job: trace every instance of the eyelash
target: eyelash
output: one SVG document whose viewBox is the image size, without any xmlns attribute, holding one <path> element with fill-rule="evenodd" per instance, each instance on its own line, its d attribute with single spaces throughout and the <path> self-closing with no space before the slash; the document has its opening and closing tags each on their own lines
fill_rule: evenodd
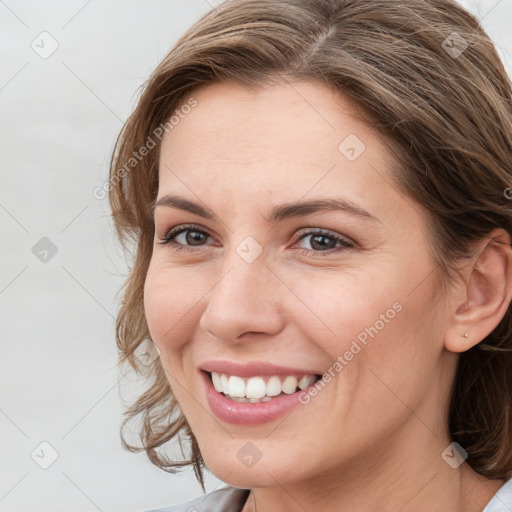
<svg viewBox="0 0 512 512">
<path fill-rule="evenodd" d="M 344 238 L 335 235 L 329 231 L 319 229 L 315 230 L 311 230 L 303 233 L 295 240 L 295 243 L 300 241 L 308 236 L 322 235 L 330 238 L 341 244 L 340 246 L 323 251 L 308 249 L 300 249 L 302 255 L 308 255 L 312 253 L 319 254 L 325 253 L 328 254 L 338 253 L 347 249 L 351 249 L 355 248 L 355 245 Z M 173 240 L 180 234 L 189 231 L 196 232 L 206 236 L 211 236 L 209 233 L 192 225 L 183 225 L 183 226 L 169 230 L 163 239 L 158 244 L 170 246 L 168 247 L 177 252 L 184 250 L 187 251 L 195 251 L 195 249 L 185 245 L 177 243 Z"/>
</svg>

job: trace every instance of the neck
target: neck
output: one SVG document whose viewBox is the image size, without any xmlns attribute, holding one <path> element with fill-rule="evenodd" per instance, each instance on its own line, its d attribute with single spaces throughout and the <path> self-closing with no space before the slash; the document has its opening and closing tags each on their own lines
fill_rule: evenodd
<svg viewBox="0 0 512 512">
<path fill-rule="evenodd" d="M 416 444 L 416 450 L 399 450 L 390 444 L 387 451 L 389 455 L 383 459 L 378 458 L 382 455 L 378 450 L 351 462 L 342 468 L 332 468 L 314 478 L 298 482 L 280 482 L 274 487 L 256 488 L 252 490 L 242 512 L 290 512 L 300 510 L 315 512 L 334 510 L 341 512 L 373 512 L 377 510 L 381 512 L 472 512 L 482 512 L 504 481 L 498 479 L 490 480 L 473 471 L 466 462 L 454 469 L 444 461 L 441 454 L 451 442 L 447 439 L 432 438 L 432 433 L 424 451 Z"/>
</svg>

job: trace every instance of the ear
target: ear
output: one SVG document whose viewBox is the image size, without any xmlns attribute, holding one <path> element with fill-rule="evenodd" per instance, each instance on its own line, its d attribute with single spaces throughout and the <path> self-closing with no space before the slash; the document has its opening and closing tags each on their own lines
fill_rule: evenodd
<svg viewBox="0 0 512 512">
<path fill-rule="evenodd" d="M 448 327 L 445 333 L 444 345 L 447 350 L 454 352 L 463 352 L 475 346 L 493 331 L 503 318 L 509 306 L 512 296 L 512 253 L 510 236 L 504 229 L 500 228 L 494 230 L 486 237 L 479 242 L 475 254 L 464 269 L 464 279 L 454 290 L 453 299 L 450 303 L 453 310 Z"/>
</svg>

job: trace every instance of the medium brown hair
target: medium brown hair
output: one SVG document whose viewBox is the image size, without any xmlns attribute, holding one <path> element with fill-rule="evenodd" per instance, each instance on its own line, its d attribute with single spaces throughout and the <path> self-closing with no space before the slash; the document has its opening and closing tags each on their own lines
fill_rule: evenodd
<svg viewBox="0 0 512 512">
<path fill-rule="evenodd" d="M 429 251 L 440 272 L 442 288 L 454 278 L 457 261 L 471 255 L 472 245 L 499 226 L 512 234 L 512 209 L 505 190 L 511 185 L 512 146 L 511 83 L 493 44 L 474 16 L 451 0 L 227 0 L 201 18 L 178 41 L 145 83 L 140 100 L 119 135 L 111 162 L 109 196 L 116 233 L 124 248 L 133 248 L 131 271 L 122 289 L 123 297 L 115 328 L 121 363 L 128 363 L 148 378 L 148 389 L 126 410 L 121 434 L 124 446 L 131 451 L 145 450 L 152 463 L 171 473 L 181 466 L 192 465 L 203 490 L 203 460 L 195 438 L 177 403 L 158 358 L 147 368 L 133 355 L 138 346 L 150 337 L 143 307 L 143 288 L 153 246 L 154 224 L 149 212 L 158 192 L 159 126 L 170 130 L 169 119 L 197 87 L 224 80 L 238 83 L 250 88 L 286 79 L 323 83 L 350 98 L 364 121 L 386 140 L 390 151 L 400 163 L 392 176 L 398 189 L 429 209 Z M 449 435 L 468 452 L 467 463 L 477 472 L 492 479 L 512 477 L 512 315 L 510 306 L 498 326 L 480 343 L 460 355 L 449 411 Z M 164 444 L 177 437 L 181 445 L 183 435 L 189 439 L 190 458 L 173 461 L 162 452 Z M 122 433 L 128 420 L 140 418 L 140 448 L 128 443 Z M 150 137 L 157 144 L 129 170 L 125 164 L 147 144 Z"/>
</svg>

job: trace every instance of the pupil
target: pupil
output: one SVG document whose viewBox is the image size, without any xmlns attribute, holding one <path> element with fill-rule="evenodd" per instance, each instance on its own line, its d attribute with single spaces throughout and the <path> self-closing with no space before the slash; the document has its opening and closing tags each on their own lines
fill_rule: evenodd
<svg viewBox="0 0 512 512">
<path fill-rule="evenodd" d="M 311 244 L 314 249 L 315 245 L 319 245 L 315 248 L 332 248 L 334 241 L 328 237 L 323 235 L 314 235 L 316 236 L 312 237 Z M 318 240 L 322 240 L 323 241 L 319 243 L 321 244 L 316 244 L 317 239 Z"/>
<path fill-rule="evenodd" d="M 203 241 L 204 235 L 201 233 L 192 231 L 188 231 L 186 235 L 186 240 L 189 245 L 201 245 L 199 244 Z"/>
</svg>

